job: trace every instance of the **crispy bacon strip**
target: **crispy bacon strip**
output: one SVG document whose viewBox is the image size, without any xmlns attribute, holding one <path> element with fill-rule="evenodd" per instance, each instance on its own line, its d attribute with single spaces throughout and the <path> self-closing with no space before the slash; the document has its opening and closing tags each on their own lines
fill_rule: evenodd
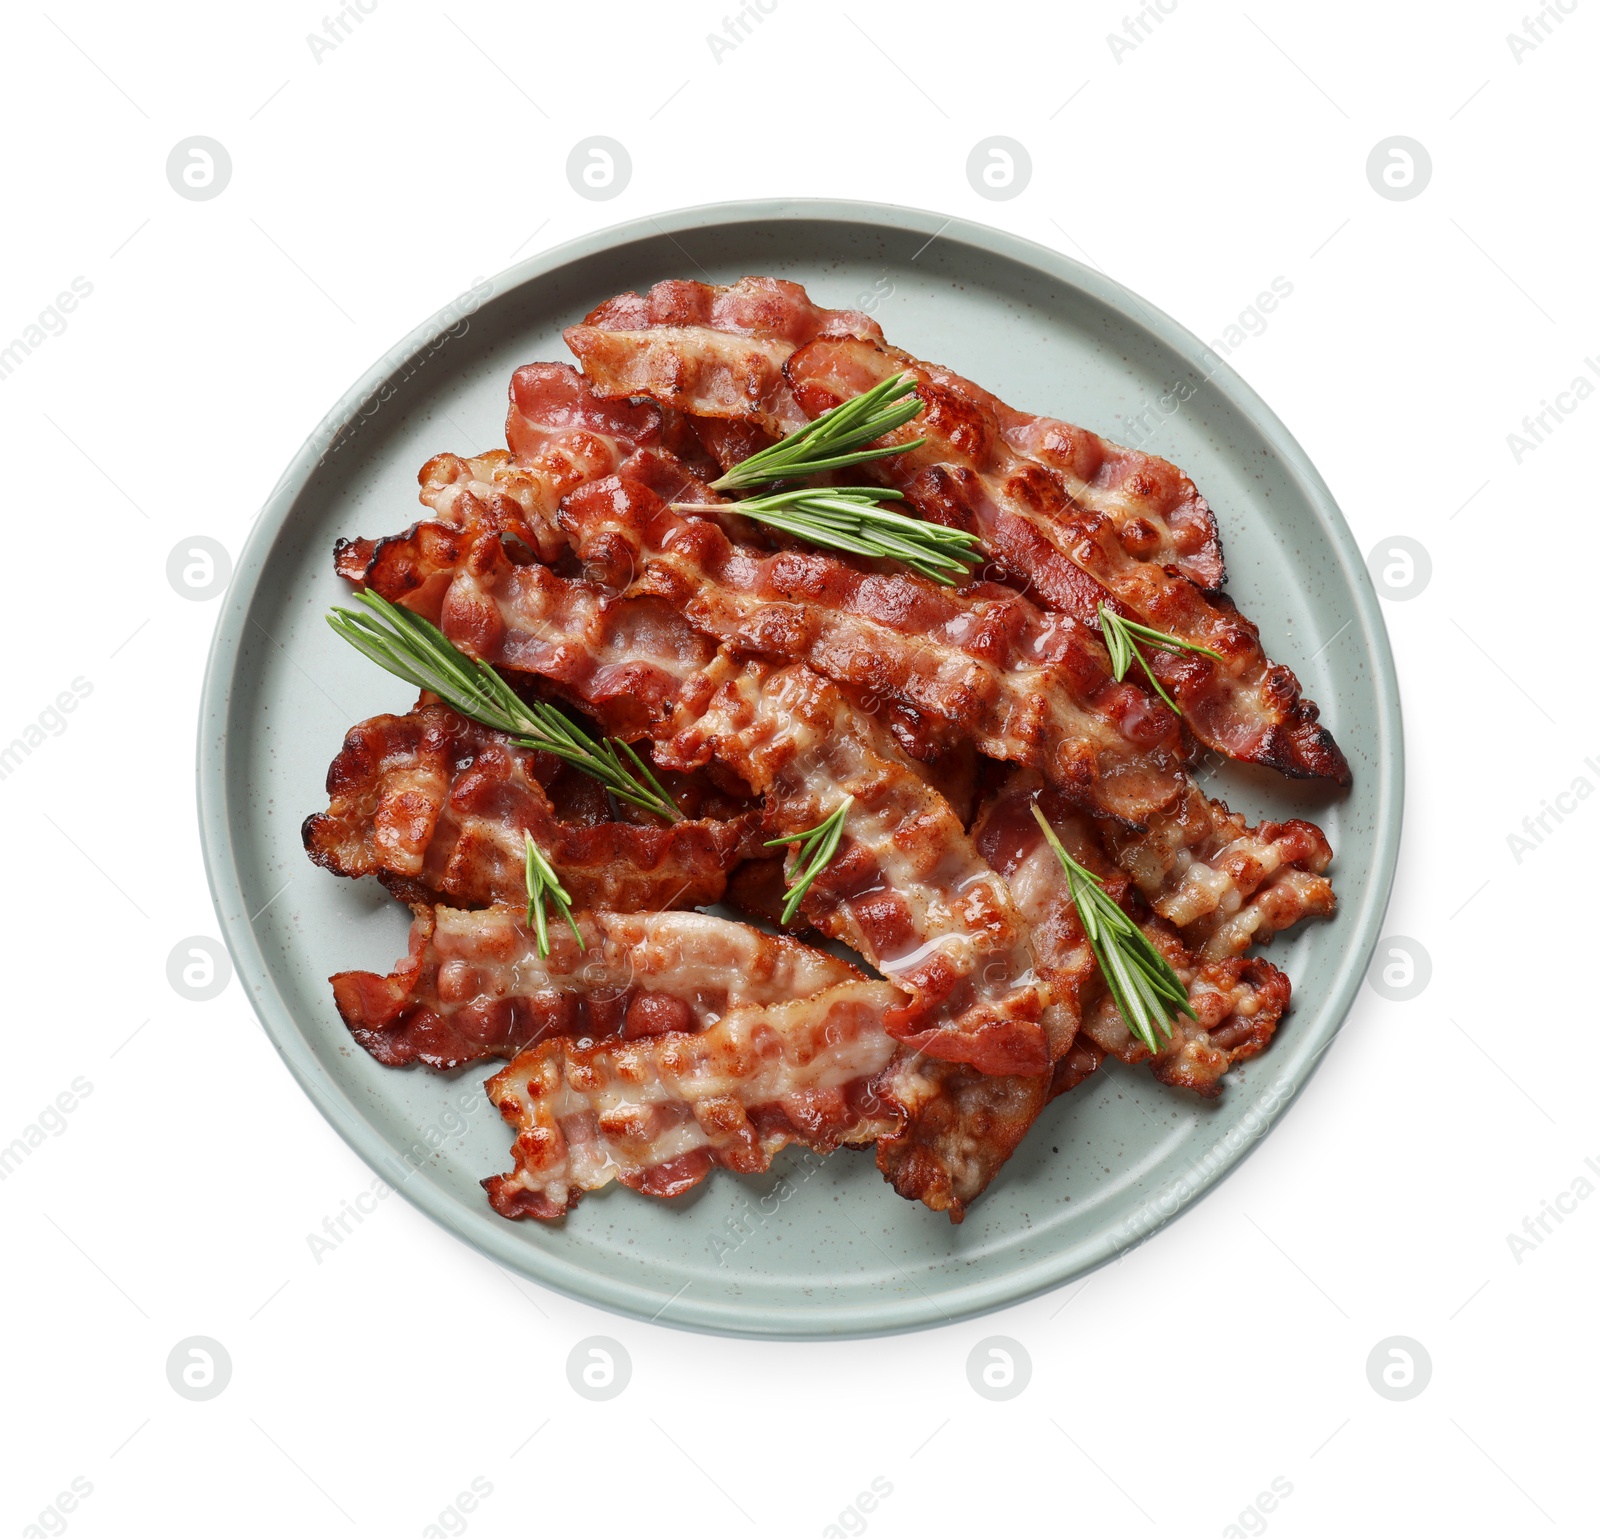
<svg viewBox="0 0 1600 1539">
<path fill-rule="evenodd" d="M 1213 1098 L 1221 1094 L 1220 1078 L 1235 1064 L 1265 1051 L 1291 1001 L 1291 982 L 1281 970 L 1259 957 L 1232 957 L 1221 962 L 1200 964 L 1156 920 L 1146 924 L 1146 932 L 1162 949 L 1186 985 L 1198 1020 L 1180 1016 L 1173 1024 L 1171 1037 L 1154 1056 L 1129 1032 L 1108 993 L 1102 993 L 1083 1021 L 1083 1035 L 1102 1051 L 1133 1065 L 1148 1061 L 1159 1081 Z"/>
<path fill-rule="evenodd" d="M 602 331 L 589 327 L 569 329 L 565 337 L 590 379 L 603 380 L 606 391 L 616 399 L 641 394 L 682 410 L 712 418 L 754 422 L 774 438 L 803 427 L 809 419 L 789 389 L 783 368 L 794 350 L 793 344 L 725 333 L 711 328 L 665 325 L 641 331 Z"/>
<path fill-rule="evenodd" d="M 1206 799 L 1196 788 L 1179 819 L 1147 835 L 1132 837 L 1110 824 L 1100 824 L 1107 851 L 1130 874 L 1153 909 L 1182 933 L 1186 944 L 1206 963 L 1236 956 L 1307 917 L 1322 917 L 1334 911 L 1334 894 L 1324 872 L 1333 858 L 1327 839 L 1314 824 L 1298 819 L 1251 826 L 1220 802 Z M 1205 828 L 1204 844 L 1178 849 L 1181 841 L 1194 835 L 1183 823 L 1191 819 Z"/>
<path fill-rule="evenodd" d="M 987 1188 L 1039 1115 L 1050 1096 L 1052 1075 L 982 1075 L 965 1066 L 912 1055 L 899 1057 L 880 1078 L 877 1088 L 882 1098 L 901 1112 L 900 1125 L 878 1138 L 876 1165 L 900 1196 L 947 1214 L 952 1223 L 961 1223 L 970 1204 Z"/>
<path fill-rule="evenodd" d="M 702 416 L 756 420 L 778 437 L 804 425 L 807 419 L 795 401 L 782 371 L 793 349 L 820 336 L 882 337 L 881 329 L 864 313 L 817 308 L 797 283 L 769 278 L 748 278 L 729 288 L 673 279 L 656 284 L 647 295 L 625 294 L 605 303 L 564 335 L 590 377 L 605 376 L 611 396 L 646 395 Z"/>
<path fill-rule="evenodd" d="M 541 959 L 520 908 L 508 904 L 473 911 L 421 904 L 416 909 L 409 953 L 387 977 L 363 971 L 342 972 L 331 980 L 338 1010 L 357 1041 L 380 1062 L 394 1067 L 419 1061 L 443 1070 L 488 1057 L 509 1058 L 551 1036 L 628 1041 L 670 1032 L 704 1031 L 733 1009 L 808 999 L 823 990 L 860 980 L 860 972 L 827 953 L 737 922 L 691 911 L 625 914 L 586 910 L 575 915 L 585 945 L 581 949 L 565 925 L 550 926 L 550 955 Z M 897 991 L 887 987 L 874 997 L 881 1011 L 904 1002 Z"/>
<path fill-rule="evenodd" d="M 541 565 L 513 563 L 498 538 L 488 537 L 473 546 L 460 563 L 433 619 L 455 645 L 472 655 L 505 669 L 539 676 L 552 682 L 568 697 L 600 718 L 608 732 L 631 740 L 648 736 L 670 718 L 684 696 L 696 690 L 717 653 L 717 643 L 693 626 L 667 602 L 655 598 L 625 599 L 593 584 L 564 577 Z"/>
<path fill-rule="evenodd" d="M 664 443 L 663 414 L 654 404 L 602 400 L 570 365 L 539 363 L 519 367 L 512 379 L 506 435 L 511 448 L 467 459 L 450 453 L 434 457 L 420 471 L 421 500 L 434 516 L 391 538 L 340 540 L 335 547 L 335 569 L 350 582 L 372 587 L 394 603 L 406 599 L 422 613 L 435 609 L 451 573 L 468 548 L 486 533 L 502 534 L 517 540 L 542 561 L 557 560 L 567 542 L 553 521 L 560 498 L 584 481 L 610 473 L 639 448 Z"/>
<path fill-rule="evenodd" d="M 1094 972 L 1093 958 L 1074 915 L 1040 911 L 1036 892 L 1017 886 L 1010 863 L 1015 840 L 995 837 L 990 802 L 973 826 L 973 839 L 984 859 L 1006 878 L 1021 915 L 1031 928 L 1036 966 L 1051 986 L 1053 1003 L 1049 1018 L 1051 1070 L 1031 1075 L 979 1075 L 967 1067 L 904 1055 L 895 1061 L 879 1081 L 880 1093 L 903 1112 L 899 1125 L 877 1141 L 877 1165 L 899 1194 L 961 1222 L 969 1206 L 995 1178 L 1066 1076 L 1066 1064 L 1082 1062 L 1084 1052 L 1076 1049 L 1083 992 Z"/>
<path fill-rule="evenodd" d="M 627 292 L 603 303 L 586 317 L 586 324 L 608 332 L 637 331 L 671 326 L 709 328 L 723 332 L 800 345 L 819 336 L 881 337 L 881 327 L 863 312 L 816 307 L 802 286 L 789 280 L 756 276 L 730 286 L 715 286 L 692 280 L 662 280 L 645 295 Z"/>
<path fill-rule="evenodd" d="M 1128 450 L 1106 455 L 1104 441 L 1048 419 L 1028 419 L 965 379 L 869 337 L 832 334 L 806 341 L 782 367 L 806 419 L 894 373 L 912 371 L 928 409 L 891 438 L 928 437 L 928 445 L 863 470 L 906 492 L 925 515 L 975 530 L 1011 576 L 1050 605 L 1090 623 L 1101 601 L 1223 655 L 1223 664 L 1192 655 L 1158 654 L 1152 661 L 1197 738 L 1229 756 L 1347 785 L 1349 768 L 1289 669 L 1267 662 L 1251 622 L 1161 563 L 1163 554 L 1194 555 L 1203 586 L 1213 588 L 1222 575 L 1211 510 L 1176 469 Z M 782 339 L 771 331 L 745 340 L 712 324 L 674 325 L 619 335 L 609 324 L 611 307 L 603 307 L 566 338 L 603 394 L 651 394 L 687 412 L 750 421 L 773 433 L 792 431 L 794 412 L 771 377 L 776 356 L 803 327 L 803 311 Z M 741 344 L 762 379 L 755 399 L 697 391 L 700 357 L 714 352 L 724 373 L 734 372 Z"/>
<path fill-rule="evenodd" d="M 1024 414 L 989 396 L 1003 437 L 1016 453 L 1052 472 L 1068 493 L 1074 505 L 1109 518 L 1126 555 L 1174 571 L 1211 594 L 1222 587 L 1225 571 L 1216 517 L 1187 474 L 1158 456 L 1115 444 L 1090 431 L 1057 419 Z"/>
<path fill-rule="evenodd" d="M 709 383 L 683 373 L 679 343 L 703 343 L 714 356 L 719 342 L 681 334 L 692 329 L 741 336 L 779 346 L 740 353 L 722 343 L 725 373 L 747 387 L 727 392 L 728 414 L 711 414 L 718 424 L 707 444 L 725 469 L 764 445 L 750 442 L 728 459 L 721 452 L 729 419 L 747 416 L 751 399 L 767 405 L 767 434 L 789 432 L 806 420 L 780 382 L 784 344 L 796 349 L 823 336 L 883 337 L 878 324 L 864 315 L 818 308 L 799 285 L 763 278 L 747 278 L 727 288 L 672 279 L 657 285 L 646 295 L 626 294 L 601 306 L 565 335 L 587 373 L 618 385 L 631 372 L 646 393 L 667 399 L 656 387 L 668 380 L 677 405 L 693 413 L 718 393 Z M 1015 451 L 1059 476 L 1078 505 L 1110 517 L 1129 555 L 1173 568 L 1207 591 L 1219 588 L 1225 575 L 1215 516 L 1187 476 L 1159 457 L 1115 445 L 1086 430 L 1055 419 L 1025 416 L 995 401 L 1004 436 Z M 762 360 L 751 389 L 750 360 Z"/>
<path fill-rule="evenodd" d="M 487 1083 L 488 1093 L 516 1134 L 513 1171 L 482 1182 L 495 1209 L 507 1218 L 560 1218 L 582 1195 L 616 1180 L 652 1197 L 673 1198 L 692 1188 L 717 1166 L 748 1174 L 766 1171 L 775 1152 L 794 1143 L 821 1153 L 870 1141 L 895 1126 L 899 1110 L 876 1094 L 873 1083 L 897 1050 L 879 1024 L 890 985 L 862 980 L 834 985 L 808 999 L 732 1008 L 699 1033 L 670 1032 L 636 1041 L 577 1042 L 560 1037 L 523 1052 Z"/>
<path fill-rule="evenodd" d="M 445 705 L 432 703 L 403 716 L 379 715 L 352 728 L 328 772 L 329 811 L 307 818 L 301 834 L 314 862 L 345 877 L 376 874 L 402 878 L 463 908 L 525 901 L 524 840 L 529 833 L 557 871 L 575 906 L 626 911 L 694 907 L 720 901 L 732 866 L 758 850 L 756 816 L 748 812 L 732 820 L 688 819 L 665 828 L 612 821 L 581 823 L 559 818 L 545 788 L 560 769 L 558 761 L 517 748 L 501 735 L 472 723 Z"/>
</svg>

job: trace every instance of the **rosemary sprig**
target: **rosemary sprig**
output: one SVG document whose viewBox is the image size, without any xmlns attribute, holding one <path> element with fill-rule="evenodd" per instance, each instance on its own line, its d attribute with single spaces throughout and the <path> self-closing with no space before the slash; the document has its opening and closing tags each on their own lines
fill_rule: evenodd
<svg viewBox="0 0 1600 1539">
<path fill-rule="evenodd" d="M 901 500 L 901 492 L 876 487 L 820 487 L 783 490 L 746 498 L 725 506 L 731 511 L 822 546 L 871 557 L 897 560 L 935 582 L 951 586 L 970 575 L 968 568 L 984 561 L 973 536 L 963 531 L 908 517 L 880 505 L 880 499 Z M 678 511 L 707 510 L 707 503 L 679 502 L 670 505 Z"/>
<path fill-rule="evenodd" d="M 735 503 L 737 513 L 821 546 L 874 558 L 898 560 L 926 578 L 953 586 L 984 560 L 974 535 L 905 516 L 880 505 L 904 499 L 899 491 L 868 486 L 779 488 Z M 914 418 L 925 404 L 915 396 L 916 380 L 910 373 L 900 373 L 827 411 L 802 428 L 744 460 L 709 485 L 713 490 L 727 492 L 784 484 L 820 472 L 837 469 L 919 447 L 926 439 L 872 448 L 863 447 Z M 680 502 L 671 505 L 678 510 L 704 510 L 704 504 Z"/>
<path fill-rule="evenodd" d="M 531 835 L 525 832 L 525 877 L 527 896 L 527 924 L 535 930 L 537 955 L 541 958 L 548 957 L 549 951 L 546 910 L 546 902 L 552 904 L 571 929 L 581 951 L 586 951 L 586 945 L 571 912 L 571 898 L 562 886 L 554 869 L 535 843 Z"/>
<path fill-rule="evenodd" d="M 1147 659 L 1138 649 L 1139 642 L 1168 653 L 1188 652 L 1210 657 L 1220 662 L 1225 660 L 1214 650 L 1179 638 L 1117 615 L 1102 603 L 1098 612 L 1115 679 L 1120 682 L 1124 679 L 1133 661 L 1138 661 L 1155 691 L 1175 714 L 1180 714 L 1179 708 L 1158 680 Z"/>
<path fill-rule="evenodd" d="M 329 626 L 370 660 L 418 688 L 431 691 L 464 716 L 508 736 L 522 748 L 549 753 L 596 779 L 618 798 L 672 822 L 682 817 L 667 792 L 632 746 L 609 739 L 596 740 L 547 701 L 523 701 L 491 666 L 460 651 L 433 625 L 411 611 L 395 606 L 369 590 L 355 595 L 368 614 L 336 607 L 327 617 Z"/>
<path fill-rule="evenodd" d="M 1099 879 L 1068 854 L 1036 802 L 1031 810 L 1066 874 L 1069 892 L 1098 965 L 1127 1027 L 1153 1054 L 1161 1050 L 1158 1036 L 1171 1038 L 1171 1022 L 1180 1013 L 1196 1018 L 1183 984 L 1169 962 L 1105 891 Z"/>
<path fill-rule="evenodd" d="M 921 446 L 926 440 L 875 448 L 862 447 L 914 418 L 925 404 L 913 394 L 917 383 L 910 373 L 901 373 L 819 415 L 815 420 L 736 465 L 711 484 L 713 490 L 732 491 L 778 482 L 859 463 Z"/>
<path fill-rule="evenodd" d="M 782 911 L 781 922 L 786 925 L 790 922 L 813 881 L 834 857 L 842 837 L 844 821 L 855 799 L 848 794 L 834 812 L 813 828 L 766 841 L 765 848 L 799 843 L 795 872 L 785 890 L 786 903 Z"/>
</svg>

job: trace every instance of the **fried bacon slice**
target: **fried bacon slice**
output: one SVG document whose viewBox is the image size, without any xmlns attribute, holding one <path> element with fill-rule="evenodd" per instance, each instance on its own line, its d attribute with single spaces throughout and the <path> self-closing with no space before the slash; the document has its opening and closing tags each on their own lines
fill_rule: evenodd
<svg viewBox="0 0 1600 1539">
<path fill-rule="evenodd" d="M 644 331 L 664 327 L 693 327 L 799 345 L 821 336 L 882 337 L 881 327 L 864 312 L 816 307 L 802 286 L 790 280 L 753 276 L 727 287 L 690 280 L 664 280 L 654 285 L 646 295 L 628 292 L 605 302 L 585 317 L 585 324 L 607 333 Z"/>
<path fill-rule="evenodd" d="M 407 599 L 424 614 L 437 605 L 439 595 L 466 549 L 487 533 L 509 537 L 543 561 L 555 561 L 565 549 L 566 538 L 555 526 L 555 511 L 562 496 L 587 480 L 611 473 L 633 452 L 668 441 L 662 412 L 655 404 L 604 400 L 568 365 L 538 363 L 517 368 L 511 381 L 507 434 L 510 451 L 497 450 L 468 460 L 454 454 L 436 455 L 419 472 L 420 498 L 434 516 L 393 537 L 340 540 L 335 547 L 335 571 L 353 583 L 371 587 L 395 603 Z"/>
<path fill-rule="evenodd" d="M 420 903 L 415 909 L 409 951 L 388 977 L 362 971 L 343 972 L 331 980 L 338 1010 L 355 1039 L 377 1060 L 392 1067 L 419 1061 L 440 1070 L 491 1057 L 509 1058 L 551 1036 L 627 1041 L 668 1032 L 702 1032 L 733 1009 L 801 1000 L 860 977 L 859 971 L 829 954 L 742 923 L 692 911 L 641 913 L 576 912 L 582 948 L 564 924 L 551 925 L 549 955 L 541 959 L 521 906 L 506 904 L 470 911 Z M 885 984 L 874 997 L 881 1012 L 903 1003 L 901 994 Z"/>
<path fill-rule="evenodd" d="M 927 437 L 923 447 L 861 469 L 905 493 L 922 514 L 978 533 L 1008 576 L 1047 603 L 1092 624 L 1100 602 L 1223 655 L 1223 664 L 1191 654 L 1157 654 L 1153 664 L 1199 740 L 1231 757 L 1348 785 L 1349 768 L 1289 669 L 1267 662 L 1253 624 L 1160 559 L 1165 554 L 1197 555 L 1196 577 L 1209 589 L 1222 576 L 1213 517 L 1188 480 L 1162 461 L 1144 465 L 1134 451 L 1103 452 L 1103 441 L 1084 434 L 1080 453 L 1066 424 L 1022 416 L 964 378 L 884 344 L 875 334 L 818 336 L 796 349 L 782 368 L 805 420 L 895 373 L 911 371 L 927 407 L 915 422 L 890 436 L 890 441 Z M 604 395 L 647 394 L 698 415 L 747 420 L 772 433 L 792 431 L 794 412 L 770 378 L 774 356 L 789 343 L 771 334 L 746 339 L 705 324 L 618 335 L 608 330 L 608 305 L 565 335 L 588 375 Z M 696 391 L 699 352 L 716 351 L 726 372 L 740 345 L 759 357 L 762 388 L 758 402 Z M 1096 477 L 1109 465 L 1122 494 L 1099 496 Z"/>
<path fill-rule="evenodd" d="M 524 840 L 530 833 L 578 907 L 627 911 L 691 908 L 721 900 L 732 867 L 759 849 L 757 816 L 750 812 L 681 821 L 665 828 L 617 821 L 570 821 L 559 816 L 545 787 L 562 776 L 560 761 L 516 747 L 502 736 L 437 703 L 422 705 L 405 716 L 380 715 L 352 727 L 328 772 L 329 810 L 306 819 L 301 835 L 313 861 L 338 875 L 395 877 L 464 908 L 525 901 Z M 728 797 L 712 799 L 717 811 L 732 811 Z"/>
<path fill-rule="evenodd" d="M 744 1173 L 764 1172 L 777 1151 L 794 1143 L 820 1153 L 868 1142 L 892 1129 L 900 1114 L 873 1086 L 898 1049 L 880 1026 L 889 985 L 862 980 L 833 985 L 809 998 L 731 1008 L 698 1033 L 672 1031 L 638 1040 L 575 1041 L 558 1037 L 523 1052 L 486 1084 L 491 1099 L 515 1131 L 513 1171 L 483 1181 L 492 1206 L 504 1217 L 554 1219 L 567 1212 L 582 1194 L 617 1180 L 647 1195 L 670 1199 L 690 1189 L 717 1166 Z"/>
<path fill-rule="evenodd" d="M 882 329 L 867 316 L 817 307 L 798 284 L 754 276 L 725 287 L 670 279 L 655 286 L 647 295 L 627 294 L 601 305 L 565 337 L 591 377 L 609 380 L 613 393 L 631 375 L 638 387 L 625 393 L 674 399 L 683 410 L 704 414 L 715 426 L 703 436 L 723 470 L 764 446 L 764 441 L 736 443 L 731 434 L 752 401 L 766 408 L 765 438 L 791 431 L 806 420 L 779 378 L 788 352 L 826 335 L 882 339 Z M 1023 415 L 995 401 L 1004 436 L 1015 451 L 1059 476 L 1077 505 L 1109 516 L 1130 555 L 1172 568 L 1207 591 L 1221 587 L 1224 569 L 1215 515 L 1187 476 L 1157 456 L 1115 445 L 1086 430 L 1055 419 Z M 692 369 L 721 348 L 724 374 L 744 388 L 718 390 L 713 383 L 684 373 L 679 354 L 688 353 Z M 740 353 L 719 339 L 729 333 L 776 346 Z M 701 402 L 722 397 L 726 412 L 706 413 Z M 724 455 L 724 445 L 743 451 Z"/>
<path fill-rule="evenodd" d="M 1053 418 L 1027 415 L 989 396 L 1003 438 L 1016 453 L 1052 472 L 1077 507 L 1108 517 L 1127 556 L 1171 570 L 1211 594 L 1222 588 L 1225 570 L 1215 514 L 1187 475 L 1163 458 L 1115 444 L 1090 431 Z"/>
<path fill-rule="evenodd" d="M 954 1224 L 962 1222 L 971 1203 L 984 1191 L 1016 1149 L 1049 1100 L 1053 1075 L 984 1075 L 966 1066 L 915 1055 L 903 1055 L 892 1063 L 878 1081 L 878 1094 L 902 1114 L 897 1126 L 878 1137 L 876 1159 L 879 1170 L 900 1196 L 947 1215 Z"/>
<path fill-rule="evenodd" d="M 1061 1066 L 1083 1058 L 1081 1049 L 1076 1054 L 1083 991 L 1094 971 L 1094 960 L 1074 914 L 1040 913 L 1033 893 L 1018 887 L 1002 864 L 1011 854 L 1009 842 L 993 837 L 990 800 L 973 825 L 972 837 L 984 859 L 1006 879 L 1019 913 L 1030 928 L 1036 965 L 1052 991 L 1052 1007 L 1047 1016 L 1051 1068 L 1035 1074 L 984 1075 L 966 1066 L 903 1054 L 883 1074 L 878 1091 L 903 1114 L 897 1126 L 878 1139 L 876 1159 L 879 1170 L 903 1198 L 918 1201 L 958 1223 L 1012 1155 L 1053 1094 Z M 1069 923 L 1076 935 L 1062 939 Z"/>
<path fill-rule="evenodd" d="M 1305 918 L 1331 914 L 1335 897 L 1324 873 L 1332 858 L 1331 847 L 1319 827 L 1299 818 L 1251 826 L 1220 802 L 1207 799 L 1195 788 L 1178 816 L 1137 836 L 1101 820 L 1100 833 L 1108 852 L 1133 878 L 1152 909 L 1181 932 L 1186 944 L 1207 962 L 1238 955 Z"/>
<path fill-rule="evenodd" d="M 880 327 L 863 313 L 817 308 L 798 284 L 771 278 L 748 278 L 729 288 L 673 279 L 656 284 L 647 295 L 625 294 L 603 304 L 564 336 L 591 378 L 605 377 L 609 394 L 615 397 L 646 395 L 702 416 L 754 420 L 778 437 L 804 425 L 807 419 L 788 388 L 783 366 L 796 347 L 822 336 L 882 336 Z"/>
<path fill-rule="evenodd" d="M 565 696 L 600 719 L 607 732 L 631 740 L 647 737 L 671 717 L 684 697 L 698 688 L 718 651 L 717 642 L 692 626 L 671 604 L 657 598 L 624 598 L 593 584 L 562 576 L 544 565 L 512 562 L 499 538 L 487 537 L 475 543 L 462 559 L 435 612 L 419 608 L 458 648 L 497 667 L 546 679 Z"/>
</svg>

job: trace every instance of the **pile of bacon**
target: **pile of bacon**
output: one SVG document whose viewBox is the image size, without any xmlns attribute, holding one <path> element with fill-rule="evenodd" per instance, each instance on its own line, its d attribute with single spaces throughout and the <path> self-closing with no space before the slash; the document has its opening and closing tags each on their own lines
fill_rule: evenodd
<svg viewBox="0 0 1600 1539">
<path fill-rule="evenodd" d="M 415 913 L 409 954 L 388 977 L 349 971 L 332 979 L 338 1008 L 356 1040 L 382 1064 L 448 1068 L 509 1059 L 486 1088 L 514 1132 L 514 1170 L 483 1182 L 501 1215 L 553 1218 L 613 1179 L 656 1197 L 681 1194 L 717 1167 L 759 1173 L 782 1147 L 876 1146 L 877 1165 L 899 1193 L 959 1221 L 1049 1102 L 1116 1057 L 1209 1097 L 1230 1065 L 1263 1051 L 1290 1002 L 1289 979 L 1249 949 L 1334 904 L 1324 834 L 1303 820 L 1252 826 L 1199 789 L 1191 771 L 1206 752 L 1346 786 L 1350 770 L 1291 671 L 1265 657 L 1256 629 L 1220 591 L 1223 562 L 1213 512 L 1179 469 L 1060 421 L 1022 414 L 964 378 L 895 349 L 867 315 L 818 308 L 796 284 L 752 277 L 728 288 L 675 280 L 606 302 L 564 335 L 582 367 L 532 363 L 513 375 L 506 450 L 434 457 L 420 472 L 425 519 L 393 537 L 339 542 L 338 573 L 423 616 L 530 698 L 547 699 L 646 754 L 685 816 L 674 824 L 625 807 L 577 771 L 473 723 L 427 694 L 408 716 L 376 716 L 351 730 L 327 777 L 331 806 L 304 829 L 311 858 L 343 876 L 375 875 Z M 731 465 L 902 370 L 914 376 L 923 412 L 889 439 L 925 444 L 851 470 L 905 494 L 898 508 L 975 534 L 988 564 L 960 588 L 769 533 L 707 486 Z M 1095 874 L 1176 970 L 1194 1008 L 1153 1056 L 1125 1025 L 1099 972 L 1059 864 L 1031 812 L 1037 802 L 1069 853 Z M 813 828 L 849 797 L 843 840 L 782 935 L 783 860 L 765 842 Z M 1099 606 L 1219 654 L 1147 653 L 1181 720 L 1135 670 L 1114 679 L 1098 618 Z M 542 958 L 527 920 L 522 852 L 529 833 L 561 877 L 584 945 L 557 922 Z M 703 911 L 721 903 L 767 921 L 764 927 Z M 838 958 L 848 946 L 878 975 Z"/>
</svg>

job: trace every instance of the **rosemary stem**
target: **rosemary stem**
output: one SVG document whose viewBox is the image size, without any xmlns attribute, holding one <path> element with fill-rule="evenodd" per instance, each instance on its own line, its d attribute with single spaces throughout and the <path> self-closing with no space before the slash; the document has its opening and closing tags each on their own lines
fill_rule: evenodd
<svg viewBox="0 0 1600 1539">
<path fill-rule="evenodd" d="M 785 835 L 765 842 L 765 847 L 799 844 L 791 879 L 785 890 L 786 902 L 781 914 L 781 924 L 790 923 L 815 879 L 834 858 L 842 838 L 845 820 L 854 802 L 854 795 L 848 795 L 828 817 L 811 829 Z"/>
<path fill-rule="evenodd" d="M 616 740 L 596 740 L 554 706 L 544 701 L 525 702 L 491 666 L 458 650 L 432 623 L 368 590 L 355 595 L 365 611 L 336 608 L 326 617 L 332 629 L 370 660 L 416 687 L 434 693 L 465 717 L 511 738 L 519 747 L 551 754 L 596 779 L 618 798 L 671 822 L 682 817 L 670 796 L 634 749 L 621 744 L 633 766 L 624 763 Z"/>
<path fill-rule="evenodd" d="M 1179 1013 L 1196 1018 L 1185 988 L 1173 967 L 1138 926 L 1109 896 L 1099 878 L 1070 856 L 1036 802 L 1031 810 L 1066 877 L 1069 894 L 1102 975 L 1130 1033 L 1152 1053 L 1160 1052 L 1163 1038 L 1171 1038 L 1172 1022 Z"/>
</svg>

